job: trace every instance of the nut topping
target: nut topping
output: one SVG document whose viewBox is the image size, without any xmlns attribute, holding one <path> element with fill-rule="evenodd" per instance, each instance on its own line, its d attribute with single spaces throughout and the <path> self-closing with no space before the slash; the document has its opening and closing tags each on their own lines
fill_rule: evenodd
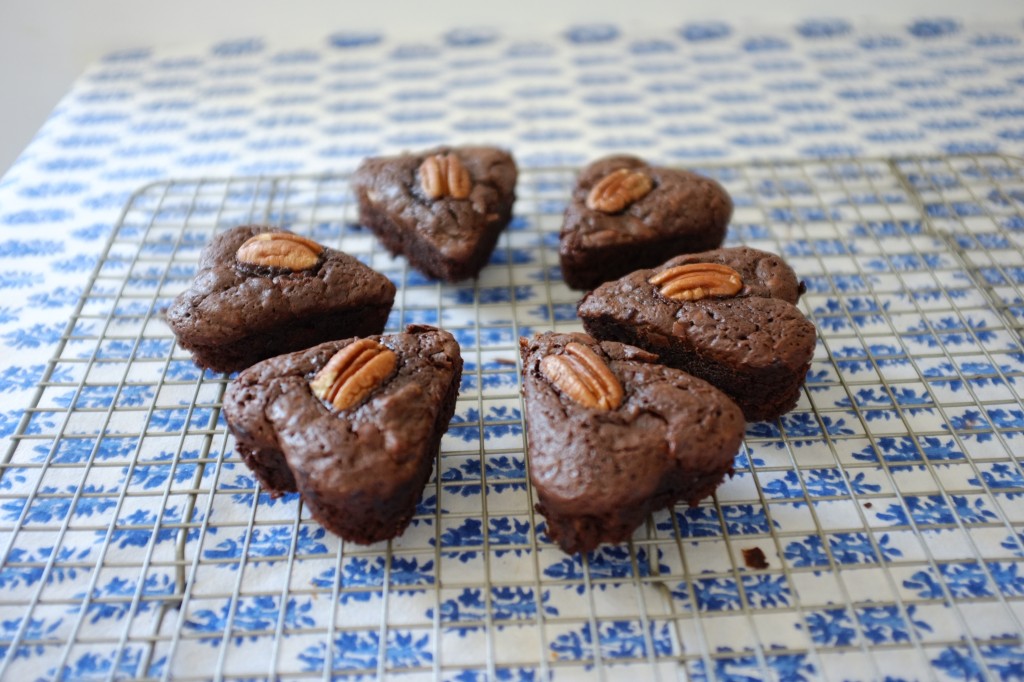
<svg viewBox="0 0 1024 682">
<path fill-rule="evenodd" d="M 240 246 L 236 253 L 236 260 L 240 263 L 252 266 L 277 268 L 293 271 L 307 270 L 315 266 L 324 250 L 323 246 L 313 241 L 289 232 L 264 232 L 251 237 Z"/>
<path fill-rule="evenodd" d="M 438 199 L 449 196 L 455 199 L 465 199 L 469 197 L 472 187 L 472 181 L 468 172 L 456 154 L 438 154 L 426 158 L 422 163 L 419 169 L 421 184 L 424 193 L 431 199 Z"/>
<path fill-rule="evenodd" d="M 592 409 L 613 410 L 619 407 L 623 399 L 623 390 L 618 380 L 599 356 L 589 347 L 576 342 L 569 342 L 564 348 L 564 354 L 545 356 L 540 363 L 541 373 L 562 392 L 579 404 Z"/>
<path fill-rule="evenodd" d="M 709 297 L 718 297 L 723 298 L 735 296 L 743 287 L 742 276 L 734 269 L 725 265 L 714 263 L 690 263 L 668 269 L 649 278 L 650 283 L 660 287 L 660 293 L 667 298 L 682 301 L 694 301 Z"/>
<path fill-rule="evenodd" d="M 397 363 L 397 356 L 393 351 L 370 339 L 360 339 L 337 352 L 313 378 L 310 382 L 310 388 L 317 397 L 333 406 L 338 411 L 346 410 L 358 404 L 365 398 L 392 373 Z"/>
<path fill-rule="evenodd" d="M 586 199 L 585 204 L 588 209 L 595 210 L 610 214 L 622 211 L 635 202 L 646 196 L 653 188 L 652 180 L 646 174 L 632 169 L 622 168 L 607 175 L 598 182 L 591 190 Z"/>
</svg>

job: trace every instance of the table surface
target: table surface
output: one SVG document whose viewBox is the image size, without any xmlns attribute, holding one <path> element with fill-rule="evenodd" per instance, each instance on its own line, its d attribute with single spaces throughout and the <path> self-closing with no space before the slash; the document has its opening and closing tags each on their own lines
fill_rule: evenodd
<svg viewBox="0 0 1024 682">
<path fill-rule="evenodd" d="M 634 34 L 612 25 L 573 25 L 557 35 L 522 38 L 487 29 L 458 29 L 411 44 L 372 33 L 336 33 L 296 48 L 252 38 L 172 50 L 144 49 L 108 55 L 80 78 L 0 185 L 0 343 L 0 430 L 7 454 L 0 468 L 0 665 L 4 674 L 37 677 L 174 678 L 407 674 L 432 679 L 655 676 L 816 678 L 1020 678 L 1022 667 L 1024 476 L 1021 472 L 1020 219 L 1024 195 L 1020 163 L 988 155 L 1024 153 L 1024 32 L 1015 25 L 976 26 L 939 18 L 890 27 L 811 19 L 770 34 L 714 21 Z M 782 251 L 811 286 L 802 303 L 822 337 L 806 395 L 789 421 L 750 425 L 735 477 L 700 508 L 657 514 L 630 544 L 571 559 L 552 549 L 529 508 L 515 373 L 508 366 L 519 332 L 576 328 L 574 297 L 559 281 L 552 245 L 571 171 L 596 157 L 618 151 L 708 171 L 740 198 L 729 240 Z M 226 438 L 217 408 L 224 378 L 193 371 L 159 322 L 159 307 L 187 282 L 201 240 L 231 222 L 254 219 L 284 223 L 357 254 L 400 284 L 400 300 L 388 329 L 421 320 L 457 330 L 470 374 L 418 527 L 402 540 L 369 549 L 350 548 L 323 533 L 292 496 L 275 502 L 257 494 Z M 355 228 L 343 174 L 368 155 L 471 141 L 508 147 L 524 171 L 517 217 L 479 281 L 453 287 L 424 281 Z M 755 545 L 770 548 L 766 574 L 746 569 L 738 552 Z M 895 356 L 872 342 L 880 319 L 902 350 Z M 123 366 L 105 367 L 126 341 L 131 350 Z M 942 329 L 945 312 L 964 326 Z M 898 456 L 906 443 L 921 456 Z"/>
</svg>

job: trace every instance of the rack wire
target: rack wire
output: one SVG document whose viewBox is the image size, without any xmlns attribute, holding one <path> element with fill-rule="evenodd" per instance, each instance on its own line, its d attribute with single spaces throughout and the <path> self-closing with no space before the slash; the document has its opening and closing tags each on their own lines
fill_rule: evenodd
<svg viewBox="0 0 1024 682">
<path fill-rule="evenodd" d="M 728 240 L 782 253 L 809 287 L 800 305 L 819 329 L 819 343 L 803 396 L 795 410 L 774 423 L 751 424 L 732 479 L 697 507 L 656 512 L 628 544 L 568 557 L 546 539 L 527 476 L 518 375 L 518 337 L 538 330 L 578 330 L 575 293 L 562 284 L 557 267 L 557 236 L 574 169 L 528 169 L 521 174 L 514 221 L 478 280 L 450 286 L 430 281 L 382 251 L 358 225 L 345 175 L 173 180 L 142 187 L 129 201 L 0 465 L 0 617 L 0 676 L 123 679 L 569 679 L 883 678 L 1010 677 L 1021 669 L 1024 610 L 1024 412 L 1021 408 L 1024 310 L 1024 164 L 996 156 L 761 163 L 700 168 L 726 185 L 737 205 Z M 193 275 L 199 251 L 215 231 L 248 222 L 279 224 L 350 253 L 393 279 L 400 289 L 387 331 L 421 321 L 456 333 L 467 365 L 456 413 L 412 526 L 395 541 L 366 547 L 343 543 L 312 521 L 295 495 L 274 501 L 261 492 L 236 455 L 219 412 L 228 377 L 199 371 L 176 345 L 160 314 Z M 749 567 L 743 556 L 761 550 L 768 568 Z"/>
</svg>

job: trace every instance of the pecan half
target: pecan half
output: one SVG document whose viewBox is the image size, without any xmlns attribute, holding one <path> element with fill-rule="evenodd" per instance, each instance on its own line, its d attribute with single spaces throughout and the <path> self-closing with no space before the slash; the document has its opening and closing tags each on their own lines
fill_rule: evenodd
<svg viewBox="0 0 1024 682">
<path fill-rule="evenodd" d="M 667 298 L 684 301 L 694 301 L 709 297 L 733 297 L 743 288 L 742 276 L 734 269 L 725 265 L 714 263 L 690 263 L 668 269 L 648 278 L 650 283 L 660 287 L 660 293 Z"/>
<path fill-rule="evenodd" d="M 419 167 L 421 185 L 424 192 L 429 199 L 437 199 L 449 196 L 455 199 L 465 199 L 469 197 L 472 187 L 472 181 L 468 172 L 457 155 L 453 154 L 437 154 L 426 158 Z"/>
<path fill-rule="evenodd" d="M 325 248 L 316 242 L 289 232 L 266 232 L 255 235 L 244 242 L 236 251 L 236 260 L 240 263 L 253 266 L 276 268 L 294 271 L 306 270 L 315 267 Z"/>
<path fill-rule="evenodd" d="M 370 339 L 360 339 L 337 352 L 313 378 L 310 382 L 310 388 L 317 397 L 330 404 L 337 410 L 345 410 L 358 404 L 364 399 L 391 374 L 397 363 L 397 356 L 393 351 Z"/>
<path fill-rule="evenodd" d="M 607 175 L 598 182 L 590 191 L 585 202 L 587 208 L 610 214 L 620 212 L 649 193 L 653 188 L 652 180 L 648 175 L 632 169 L 622 168 Z"/>
<path fill-rule="evenodd" d="M 564 354 L 545 356 L 540 363 L 541 373 L 562 392 L 581 405 L 594 409 L 615 410 L 621 405 L 623 398 L 622 386 L 601 358 L 589 347 L 576 342 L 569 342 L 564 348 Z"/>
</svg>

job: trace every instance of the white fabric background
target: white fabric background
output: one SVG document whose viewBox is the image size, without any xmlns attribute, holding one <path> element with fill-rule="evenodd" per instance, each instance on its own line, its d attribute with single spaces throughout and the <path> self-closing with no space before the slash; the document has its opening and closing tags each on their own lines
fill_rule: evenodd
<svg viewBox="0 0 1024 682">
<path fill-rule="evenodd" d="M 7 170 L 78 75 L 97 58 L 116 49 L 198 43 L 256 35 L 280 41 L 298 41 L 333 30 L 385 29 L 390 36 L 431 38 L 453 26 L 498 25 L 507 33 L 551 32 L 574 22 L 613 22 L 628 31 L 714 18 L 745 25 L 788 26 L 807 16 L 842 17 L 858 22 L 904 23 L 916 17 L 950 15 L 969 21 L 1019 20 L 1019 0 L 984 0 L 967 3 L 960 0 L 858 0 L 806 0 L 705 2 L 670 0 L 634 0 L 630 2 L 523 0 L 508 3 L 471 0 L 351 2 L 332 0 L 215 0 L 179 0 L 172 2 L 117 0 L 5 0 L 0 3 L 0 120 L 0 177 Z"/>
</svg>

